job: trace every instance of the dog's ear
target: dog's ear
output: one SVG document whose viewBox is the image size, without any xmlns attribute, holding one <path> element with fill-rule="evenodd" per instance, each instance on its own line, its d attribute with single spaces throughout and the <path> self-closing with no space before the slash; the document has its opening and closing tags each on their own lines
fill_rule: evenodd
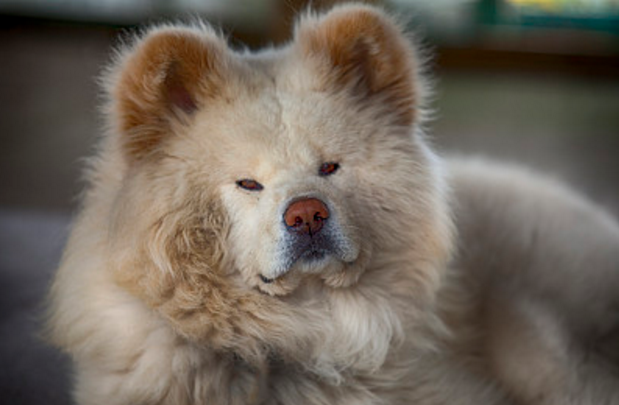
<svg viewBox="0 0 619 405">
<path fill-rule="evenodd" d="M 379 103 L 389 109 L 394 115 L 398 124 L 411 125 L 415 119 L 416 106 L 415 69 L 415 57 L 412 45 L 395 21 L 376 8 L 356 5 L 336 8 L 320 18 L 310 16 L 301 20 L 297 27 L 295 36 L 301 52 L 317 66 L 319 77 L 326 90 L 331 89 L 348 91 L 362 99 Z"/>
<path fill-rule="evenodd" d="M 113 110 L 126 157 L 131 161 L 139 160 L 153 151 L 172 130 L 174 125 L 182 125 L 187 123 L 198 108 L 210 98 L 216 97 L 223 86 L 225 66 L 227 54 L 225 42 L 207 29 L 173 28 L 159 28 L 151 32 L 138 42 L 121 60 L 111 81 L 111 95 Z"/>
</svg>

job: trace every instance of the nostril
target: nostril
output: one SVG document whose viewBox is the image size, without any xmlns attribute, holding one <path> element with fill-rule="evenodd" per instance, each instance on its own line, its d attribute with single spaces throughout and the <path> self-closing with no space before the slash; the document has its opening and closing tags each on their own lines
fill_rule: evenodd
<svg viewBox="0 0 619 405">
<path fill-rule="evenodd" d="M 284 221 L 288 227 L 292 230 L 305 233 L 309 233 L 311 235 L 317 233 L 322 228 L 324 221 L 329 218 L 329 212 L 324 202 L 315 198 L 308 198 L 306 199 L 298 200 L 289 205 L 284 215 Z"/>
</svg>

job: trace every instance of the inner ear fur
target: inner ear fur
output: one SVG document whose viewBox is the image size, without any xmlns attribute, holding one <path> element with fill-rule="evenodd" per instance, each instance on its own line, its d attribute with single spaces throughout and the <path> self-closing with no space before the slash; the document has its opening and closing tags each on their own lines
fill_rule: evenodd
<svg viewBox="0 0 619 405">
<path fill-rule="evenodd" d="M 126 52 L 117 68 L 118 72 L 112 83 L 111 96 L 125 154 L 130 161 L 138 160 L 152 152 L 172 130 L 173 125 L 186 122 L 197 109 L 211 97 L 217 96 L 222 85 L 226 51 L 225 42 L 206 28 L 157 28 L 146 34 L 130 51 Z"/>
<path fill-rule="evenodd" d="M 354 5 L 338 7 L 320 18 L 309 16 L 301 20 L 297 27 L 295 37 L 304 55 L 317 62 L 324 88 L 349 91 L 360 98 L 387 105 L 399 124 L 410 125 L 414 122 L 416 109 L 415 68 L 415 57 L 412 45 L 397 23 L 383 12 L 371 6 Z"/>
</svg>

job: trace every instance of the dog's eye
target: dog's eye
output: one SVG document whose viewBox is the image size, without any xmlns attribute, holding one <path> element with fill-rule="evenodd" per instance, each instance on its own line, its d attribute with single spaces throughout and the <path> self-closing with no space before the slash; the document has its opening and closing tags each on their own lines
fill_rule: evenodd
<svg viewBox="0 0 619 405">
<path fill-rule="evenodd" d="M 243 179 L 236 182 L 237 186 L 243 189 L 251 191 L 260 191 L 264 188 L 263 187 L 260 183 L 254 180 L 250 179 Z"/>
<path fill-rule="evenodd" d="M 319 175 L 322 176 L 328 176 L 334 174 L 339 168 L 340 167 L 338 163 L 332 162 L 328 162 L 322 164 L 319 169 Z"/>
</svg>

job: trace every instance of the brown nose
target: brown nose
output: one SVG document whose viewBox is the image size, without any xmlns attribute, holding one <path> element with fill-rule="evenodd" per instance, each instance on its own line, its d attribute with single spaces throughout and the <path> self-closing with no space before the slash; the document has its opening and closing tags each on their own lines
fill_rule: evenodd
<svg viewBox="0 0 619 405">
<path fill-rule="evenodd" d="M 310 236 L 320 231 L 323 226 L 325 221 L 329 218 L 329 211 L 323 202 L 315 198 L 308 198 L 296 201 L 288 207 L 284 215 L 284 220 L 289 229 L 303 233 L 309 234 Z"/>
</svg>

